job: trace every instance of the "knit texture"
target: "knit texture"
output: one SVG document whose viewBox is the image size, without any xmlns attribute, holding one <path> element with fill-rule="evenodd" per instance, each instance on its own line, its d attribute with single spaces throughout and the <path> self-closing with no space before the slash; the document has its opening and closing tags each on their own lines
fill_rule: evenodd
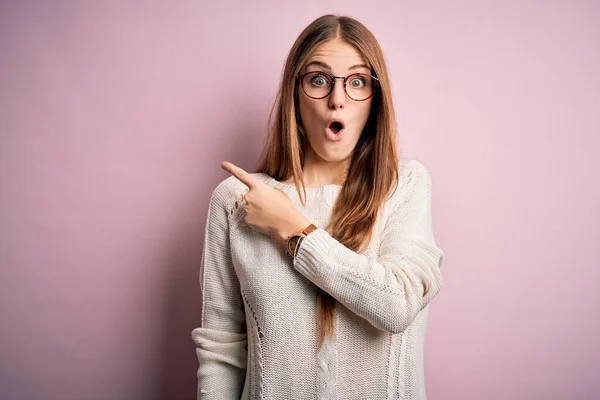
<svg viewBox="0 0 600 400">
<path fill-rule="evenodd" d="M 252 174 L 287 194 L 297 209 L 319 228 L 304 239 L 294 260 L 287 254 L 284 247 L 245 224 L 243 207 L 240 201 L 247 187 L 234 177 L 228 177 L 215 188 L 210 200 L 200 272 L 202 307 L 200 326 L 192 331 L 199 363 L 197 399 L 210 399 L 311 399 L 343 400 L 400 399 L 417 400 L 426 399 L 424 375 L 424 345 L 428 315 L 428 305 L 441 289 L 443 252 L 435 243 L 431 215 L 431 177 L 425 165 L 416 159 L 402 159 L 399 164 L 400 178 L 398 187 L 381 208 L 368 247 L 361 254 L 350 250 L 324 230 L 342 186 L 333 184 L 307 190 L 307 203 L 302 205 L 294 187 L 277 181 L 266 174 Z M 338 300 L 335 311 L 335 332 L 317 352 L 317 286 Z"/>
</svg>

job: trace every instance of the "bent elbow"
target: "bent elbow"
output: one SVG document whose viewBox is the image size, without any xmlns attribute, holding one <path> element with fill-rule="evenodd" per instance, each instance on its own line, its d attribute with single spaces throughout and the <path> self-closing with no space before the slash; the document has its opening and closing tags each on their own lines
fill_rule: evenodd
<svg viewBox="0 0 600 400">
<path fill-rule="evenodd" d="M 442 285 L 441 274 L 435 279 L 423 286 L 422 295 L 410 297 L 401 297 L 389 302 L 392 306 L 387 314 L 387 318 L 382 319 L 379 323 L 379 328 L 387 332 L 395 334 L 404 332 L 410 326 L 420 313 L 428 306 L 431 301 L 441 290 Z"/>
<path fill-rule="evenodd" d="M 421 309 L 421 303 L 413 301 L 407 303 L 405 298 L 404 301 L 398 301 L 398 298 L 388 302 L 389 307 L 385 313 L 378 320 L 373 323 L 374 326 L 386 332 L 394 334 L 401 333 L 409 327 L 417 316 Z"/>
</svg>

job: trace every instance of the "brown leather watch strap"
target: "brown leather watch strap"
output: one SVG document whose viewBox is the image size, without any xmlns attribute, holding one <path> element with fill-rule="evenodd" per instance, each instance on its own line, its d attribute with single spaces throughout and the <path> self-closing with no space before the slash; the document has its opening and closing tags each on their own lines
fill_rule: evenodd
<svg viewBox="0 0 600 400">
<path fill-rule="evenodd" d="M 298 241 L 302 238 L 306 236 L 317 229 L 318 227 L 311 223 L 311 224 L 298 233 L 290 236 L 287 241 L 286 246 L 286 252 L 292 257 L 294 257 L 298 246 Z"/>
<path fill-rule="evenodd" d="M 305 235 L 307 235 L 314 231 L 318 229 L 318 227 L 311 223 L 308 227 L 307 227 L 301 232 Z"/>
</svg>

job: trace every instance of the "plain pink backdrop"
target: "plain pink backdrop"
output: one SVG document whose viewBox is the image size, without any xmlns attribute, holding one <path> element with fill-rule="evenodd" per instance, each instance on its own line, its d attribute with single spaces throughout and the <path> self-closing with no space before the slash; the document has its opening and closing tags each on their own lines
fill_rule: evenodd
<svg viewBox="0 0 600 400">
<path fill-rule="evenodd" d="M 420 159 L 430 170 L 434 187 L 433 217 L 436 240 L 445 251 L 444 288 L 432 303 L 426 345 L 426 378 L 428 399 L 600 399 L 599 233 L 600 171 L 595 157 L 600 145 L 600 49 L 599 3 L 592 1 L 388 1 L 218 2 L 214 1 L 86 2 L 74 1 L 3 1 L 0 6 L 0 399 L 90 400 L 194 399 L 197 362 L 190 331 L 199 324 L 200 299 L 198 277 L 208 199 L 216 184 L 228 176 L 218 165 L 225 159 L 252 170 L 264 140 L 268 114 L 287 52 L 300 31 L 315 18 L 326 12 L 349 14 L 366 24 L 380 41 L 391 74 L 402 156 Z"/>
</svg>

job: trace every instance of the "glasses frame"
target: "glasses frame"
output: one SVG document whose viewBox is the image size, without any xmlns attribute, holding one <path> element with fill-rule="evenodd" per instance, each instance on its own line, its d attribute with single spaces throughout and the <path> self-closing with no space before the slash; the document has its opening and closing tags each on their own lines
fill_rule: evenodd
<svg viewBox="0 0 600 400">
<path fill-rule="evenodd" d="M 323 71 L 312 71 L 297 75 L 297 80 L 300 81 L 300 85 L 303 91 L 309 98 L 316 99 L 322 99 L 330 95 L 334 88 L 337 79 L 342 79 L 344 91 L 347 97 L 354 101 L 365 101 L 372 97 L 375 93 L 379 85 L 379 79 L 371 74 L 365 73 L 354 73 L 344 77 L 335 76 L 327 72 Z M 359 100 L 352 98 L 347 91 L 347 79 L 355 75 L 365 75 L 370 76 L 373 80 L 374 84 L 372 93 L 367 98 Z M 309 95 L 306 90 L 304 86 L 304 77 L 308 75 L 314 73 L 319 73 L 328 76 L 333 84 L 330 87 L 329 92 L 325 95 L 321 97 L 314 97 Z"/>
</svg>

